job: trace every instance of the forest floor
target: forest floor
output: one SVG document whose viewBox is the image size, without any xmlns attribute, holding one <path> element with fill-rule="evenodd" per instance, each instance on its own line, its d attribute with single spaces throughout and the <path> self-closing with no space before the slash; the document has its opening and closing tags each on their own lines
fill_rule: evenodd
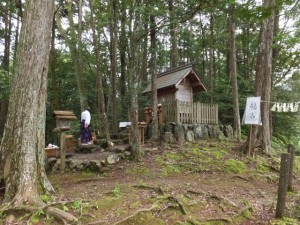
<svg viewBox="0 0 300 225">
<path fill-rule="evenodd" d="M 55 173 L 48 176 L 57 191 L 57 207 L 69 212 L 77 217 L 82 225 L 158 225 L 237 224 L 241 225 L 256 224 L 300 224 L 300 177 L 300 158 L 296 156 L 293 183 L 293 191 L 287 194 L 285 218 L 281 220 L 276 220 L 275 215 L 280 161 L 280 157 L 267 157 L 259 155 L 248 157 L 235 150 L 236 144 L 230 141 L 202 140 L 194 143 L 188 143 L 182 146 L 176 145 L 144 146 L 145 154 L 142 161 L 136 162 L 124 159 L 117 164 L 105 168 L 103 172 L 96 174 L 88 171 L 73 173 Z M 27 224 L 62 224 L 49 217 L 43 217 L 42 213 L 36 213 Z"/>
</svg>

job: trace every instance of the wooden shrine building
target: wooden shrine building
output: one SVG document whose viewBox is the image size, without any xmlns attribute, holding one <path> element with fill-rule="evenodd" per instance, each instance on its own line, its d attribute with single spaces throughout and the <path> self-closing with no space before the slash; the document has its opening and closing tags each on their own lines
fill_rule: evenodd
<svg viewBox="0 0 300 225">
<path fill-rule="evenodd" d="M 158 74 L 157 79 L 157 90 L 158 104 L 162 104 L 164 102 L 176 101 L 176 100 L 189 102 L 193 102 L 193 93 L 198 91 L 203 92 L 201 91 L 206 91 L 206 88 L 200 79 L 195 70 L 193 64 L 188 64 L 172 69 L 168 70 L 165 72 Z M 144 93 L 151 92 L 151 82 L 143 92 Z"/>
<path fill-rule="evenodd" d="M 190 123 L 218 124 L 218 112 L 217 105 L 198 103 L 193 103 L 193 94 L 196 92 L 202 92 L 207 90 L 196 71 L 193 64 L 186 64 L 173 69 L 171 69 L 157 75 L 157 87 L 158 109 L 158 113 L 159 123 L 169 122 Z M 151 107 L 147 107 L 144 112 L 145 114 L 145 119 L 148 124 L 151 120 L 152 111 Z M 143 93 L 147 93 L 151 92 L 151 82 L 143 92 Z"/>
</svg>

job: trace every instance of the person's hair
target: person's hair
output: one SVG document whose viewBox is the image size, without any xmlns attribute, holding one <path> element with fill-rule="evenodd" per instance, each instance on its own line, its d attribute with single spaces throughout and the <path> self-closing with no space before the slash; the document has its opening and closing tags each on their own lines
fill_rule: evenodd
<svg viewBox="0 0 300 225">
<path fill-rule="evenodd" d="M 86 110 L 89 110 L 87 111 L 91 112 L 91 108 L 89 107 L 87 107 Z"/>
</svg>

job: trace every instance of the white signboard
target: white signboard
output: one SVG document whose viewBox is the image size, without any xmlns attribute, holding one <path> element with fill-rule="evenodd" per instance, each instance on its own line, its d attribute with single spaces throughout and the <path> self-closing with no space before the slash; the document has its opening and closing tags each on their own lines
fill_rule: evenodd
<svg viewBox="0 0 300 225">
<path fill-rule="evenodd" d="M 131 122 L 120 122 L 119 124 L 119 128 L 124 128 L 128 126 L 131 126 Z"/>
<path fill-rule="evenodd" d="M 250 124 L 261 125 L 261 112 L 260 107 L 261 97 L 248 97 L 247 99 L 245 112 L 244 115 L 243 120 L 243 124 Z"/>
</svg>

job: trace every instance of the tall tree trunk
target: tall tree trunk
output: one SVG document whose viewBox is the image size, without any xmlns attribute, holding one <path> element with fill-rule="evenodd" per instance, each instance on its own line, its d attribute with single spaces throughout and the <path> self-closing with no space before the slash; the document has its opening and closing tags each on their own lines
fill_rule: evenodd
<svg viewBox="0 0 300 225">
<path fill-rule="evenodd" d="M 83 52 L 81 32 L 82 27 L 81 23 L 82 18 L 81 11 L 81 1 L 79 1 L 79 11 L 78 26 L 74 25 L 73 2 L 70 0 L 66 0 L 67 13 L 67 17 L 69 22 L 69 32 L 70 36 L 68 36 L 66 30 L 62 27 L 60 15 L 58 12 L 56 15 L 56 24 L 59 31 L 62 36 L 66 42 L 70 50 L 71 57 L 74 65 L 75 76 L 78 88 L 80 103 L 80 107 L 82 111 L 86 108 L 88 104 L 87 99 L 87 91 L 86 80 L 83 73 L 83 61 L 82 56 Z M 77 29 L 78 36 L 76 33 L 76 27 Z"/>
<path fill-rule="evenodd" d="M 144 35 L 146 36 L 143 38 L 142 49 L 143 47 L 142 55 L 141 72 L 141 77 L 142 85 L 144 85 L 148 83 L 147 69 L 148 67 L 148 35 Z M 144 30 L 148 30 L 148 27 L 147 20 L 144 25 Z"/>
<path fill-rule="evenodd" d="M 262 127 L 255 126 L 252 132 L 252 142 L 251 146 L 261 146 L 265 153 L 269 154 L 271 150 L 271 132 L 270 109 L 270 105 L 272 90 L 272 49 L 274 25 L 274 11 L 270 16 L 261 23 L 260 38 L 260 44 L 256 62 L 257 63 L 256 67 L 255 88 L 255 96 L 261 96 L 262 101 L 261 108 Z M 271 8 L 275 6 L 275 0 L 264 0 L 263 4 L 263 8 Z"/>
<path fill-rule="evenodd" d="M 174 68 L 178 66 L 179 57 L 178 54 L 177 40 L 177 36 L 175 20 L 174 12 L 173 8 L 173 0 L 168 0 L 168 5 L 170 17 L 170 26 L 171 50 L 171 68 Z"/>
<path fill-rule="evenodd" d="M 119 43 L 120 61 L 120 80 L 119 84 L 121 103 L 121 109 L 120 113 L 122 117 L 121 119 L 125 120 L 126 121 L 129 119 L 127 115 L 128 115 L 128 101 L 126 97 L 127 96 L 126 89 L 127 91 L 126 84 L 127 86 L 126 71 L 126 65 L 127 67 L 126 58 L 126 49 L 128 45 L 127 41 L 126 32 L 126 14 L 125 1 L 122 1 L 121 14 L 121 31 Z"/>
<path fill-rule="evenodd" d="M 111 0 L 111 5 L 112 21 L 110 35 L 111 33 L 111 84 L 112 90 L 111 94 L 112 108 L 111 107 L 112 114 L 112 129 L 115 134 L 117 131 L 117 115 L 116 104 L 117 106 L 116 99 L 116 86 L 117 66 L 117 52 L 118 34 L 118 30 L 117 23 L 118 25 L 117 10 L 117 1 L 115 0 Z"/>
<path fill-rule="evenodd" d="M 51 46 L 49 60 L 49 79 L 50 83 L 49 88 L 50 90 L 47 92 L 50 93 L 50 99 L 49 97 L 51 110 L 50 114 L 48 111 L 48 115 L 52 114 L 54 110 L 58 110 L 60 109 L 59 102 L 59 91 L 58 80 L 55 68 L 56 68 L 56 59 L 55 38 L 56 34 L 55 23 L 55 17 L 53 17 L 52 31 L 51 40 Z M 56 126 L 56 121 L 54 120 L 50 120 L 52 121 L 47 122 L 46 130 L 50 130 L 53 131 Z M 46 132 L 46 140 L 55 140 L 54 135 L 58 135 L 58 133 L 53 132 Z"/>
<path fill-rule="evenodd" d="M 151 139 L 154 141 L 157 141 L 159 136 L 158 133 L 158 123 L 157 108 L 158 104 L 157 95 L 157 59 L 156 54 L 157 56 L 156 37 L 156 32 L 155 25 L 156 27 L 155 17 L 154 15 L 150 15 L 150 40 L 151 44 L 150 48 L 151 58 L 151 63 L 150 67 L 151 71 L 151 85 L 152 105 L 152 135 Z"/>
<path fill-rule="evenodd" d="M 1 156 L 0 164 L 2 172 L 1 175 L 5 182 L 5 202 L 13 206 L 28 205 L 44 205 L 40 197 L 42 194 L 46 194 L 54 190 L 47 178 L 44 167 L 44 155 L 46 103 L 47 85 L 48 62 L 50 46 L 51 32 L 54 10 L 54 1 L 44 0 L 40 1 L 26 1 L 26 11 L 24 15 L 19 46 L 12 85 L 12 89 L 9 100 L 8 116 L 0 148 Z"/>
<path fill-rule="evenodd" d="M 13 58 L 13 71 L 14 71 L 16 59 L 17 49 L 18 49 L 19 37 L 19 33 L 20 23 L 21 17 L 18 15 L 22 13 L 18 13 L 17 18 L 17 22 L 15 23 L 17 23 L 16 27 L 15 40 L 14 52 L 13 55 L 14 53 Z M 23 10 L 21 9 L 23 8 L 19 9 L 19 11 Z"/>
<path fill-rule="evenodd" d="M 130 117 L 131 122 L 132 126 L 131 125 L 132 143 L 132 150 L 133 156 L 135 160 L 140 160 L 144 153 L 141 147 L 141 143 L 138 126 L 138 92 L 137 94 L 138 86 L 138 82 L 139 78 L 137 70 L 137 57 L 139 48 L 138 47 L 138 31 L 140 24 L 139 25 L 140 20 L 139 16 L 138 9 L 140 5 L 140 0 L 136 0 L 133 5 L 131 11 L 132 9 L 132 16 L 133 22 L 132 20 L 133 27 L 130 33 L 131 33 L 129 38 L 130 42 L 129 47 L 129 56 L 130 54 L 129 61 L 129 84 L 131 96 Z"/>
<path fill-rule="evenodd" d="M 10 52 L 11 42 L 12 22 L 12 4 L 11 2 L 6 0 L 6 4 L 4 7 L 3 19 L 5 28 L 4 29 L 4 53 L 2 62 L 2 66 L 3 70 L 7 72 L 7 75 L 9 75 L 10 69 Z M 0 137 L 2 137 L 3 132 L 7 114 L 7 110 L 8 102 L 7 98 L 3 97 L 1 98 L 0 99 Z"/>
<path fill-rule="evenodd" d="M 206 71 L 206 59 L 205 54 L 206 50 L 205 33 L 206 35 L 205 31 L 205 28 L 202 21 L 201 17 L 200 16 L 200 29 L 201 45 L 202 49 L 201 56 L 201 62 L 202 74 L 207 74 Z"/>
<path fill-rule="evenodd" d="M 229 60 L 229 67 L 231 80 L 232 92 L 233 117 L 233 134 L 234 138 L 238 141 L 240 141 L 241 137 L 241 126 L 240 122 L 239 103 L 238 91 L 237 78 L 237 73 L 236 52 L 236 47 L 235 26 L 235 3 L 231 3 L 229 7 L 229 31 L 230 35 L 229 46 L 230 55 Z"/>
<path fill-rule="evenodd" d="M 4 34 L 4 54 L 2 62 L 2 67 L 5 71 L 9 72 L 10 53 L 11 41 L 12 22 L 12 11 L 11 2 L 10 4 L 7 0 L 6 2 L 4 16 L 4 27 L 5 25 Z"/>
<path fill-rule="evenodd" d="M 104 94 L 103 89 L 102 78 L 103 80 L 102 72 L 100 51 L 99 44 L 100 42 L 96 32 L 94 17 L 94 8 L 93 1 L 89 0 L 89 2 L 91 13 L 91 24 L 93 36 L 93 42 L 96 60 L 96 68 L 97 80 L 98 98 L 99 102 L 98 104 L 100 107 L 100 112 L 102 119 L 105 136 L 109 147 L 111 146 L 111 142 L 109 129 L 109 125 L 106 111 Z"/>
<path fill-rule="evenodd" d="M 80 103 L 81 111 L 83 111 L 89 105 L 87 97 L 87 90 L 86 79 L 84 75 L 84 70 L 83 65 L 84 67 L 83 58 L 83 53 L 82 32 L 82 18 L 83 14 L 82 9 L 82 0 L 78 0 L 78 31 L 77 29 L 78 34 L 77 38 L 78 46 L 76 53 L 75 51 L 76 59 L 76 63 L 75 67 L 77 71 L 77 75 L 76 78 L 79 89 L 80 99 Z M 69 1 L 68 0 L 70 12 L 72 8 L 71 6 L 73 4 Z M 70 17 L 74 14 L 69 13 L 69 21 L 73 20 L 74 19 Z M 76 47 L 75 41 L 76 43 L 76 36 L 75 32 L 73 33 L 75 40 L 74 38 L 74 43 Z"/>
<path fill-rule="evenodd" d="M 57 76 L 55 71 L 56 63 L 56 58 L 55 39 L 55 18 L 53 18 L 52 34 L 51 39 L 51 46 L 49 64 L 50 69 L 49 71 L 49 75 L 51 79 L 51 84 L 50 82 L 51 88 L 51 107 L 52 111 L 61 109 L 60 108 L 59 105 L 59 99 L 58 92 L 59 94 L 58 87 L 58 83 Z"/>
<path fill-rule="evenodd" d="M 210 100 L 212 104 L 214 102 L 213 97 L 215 78 L 215 64 L 214 66 L 215 61 L 214 52 L 214 16 L 212 15 L 210 15 L 210 39 L 209 46 L 210 44 L 209 53 L 209 75 L 210 83 L 211 98 Z"/>
</svg>

